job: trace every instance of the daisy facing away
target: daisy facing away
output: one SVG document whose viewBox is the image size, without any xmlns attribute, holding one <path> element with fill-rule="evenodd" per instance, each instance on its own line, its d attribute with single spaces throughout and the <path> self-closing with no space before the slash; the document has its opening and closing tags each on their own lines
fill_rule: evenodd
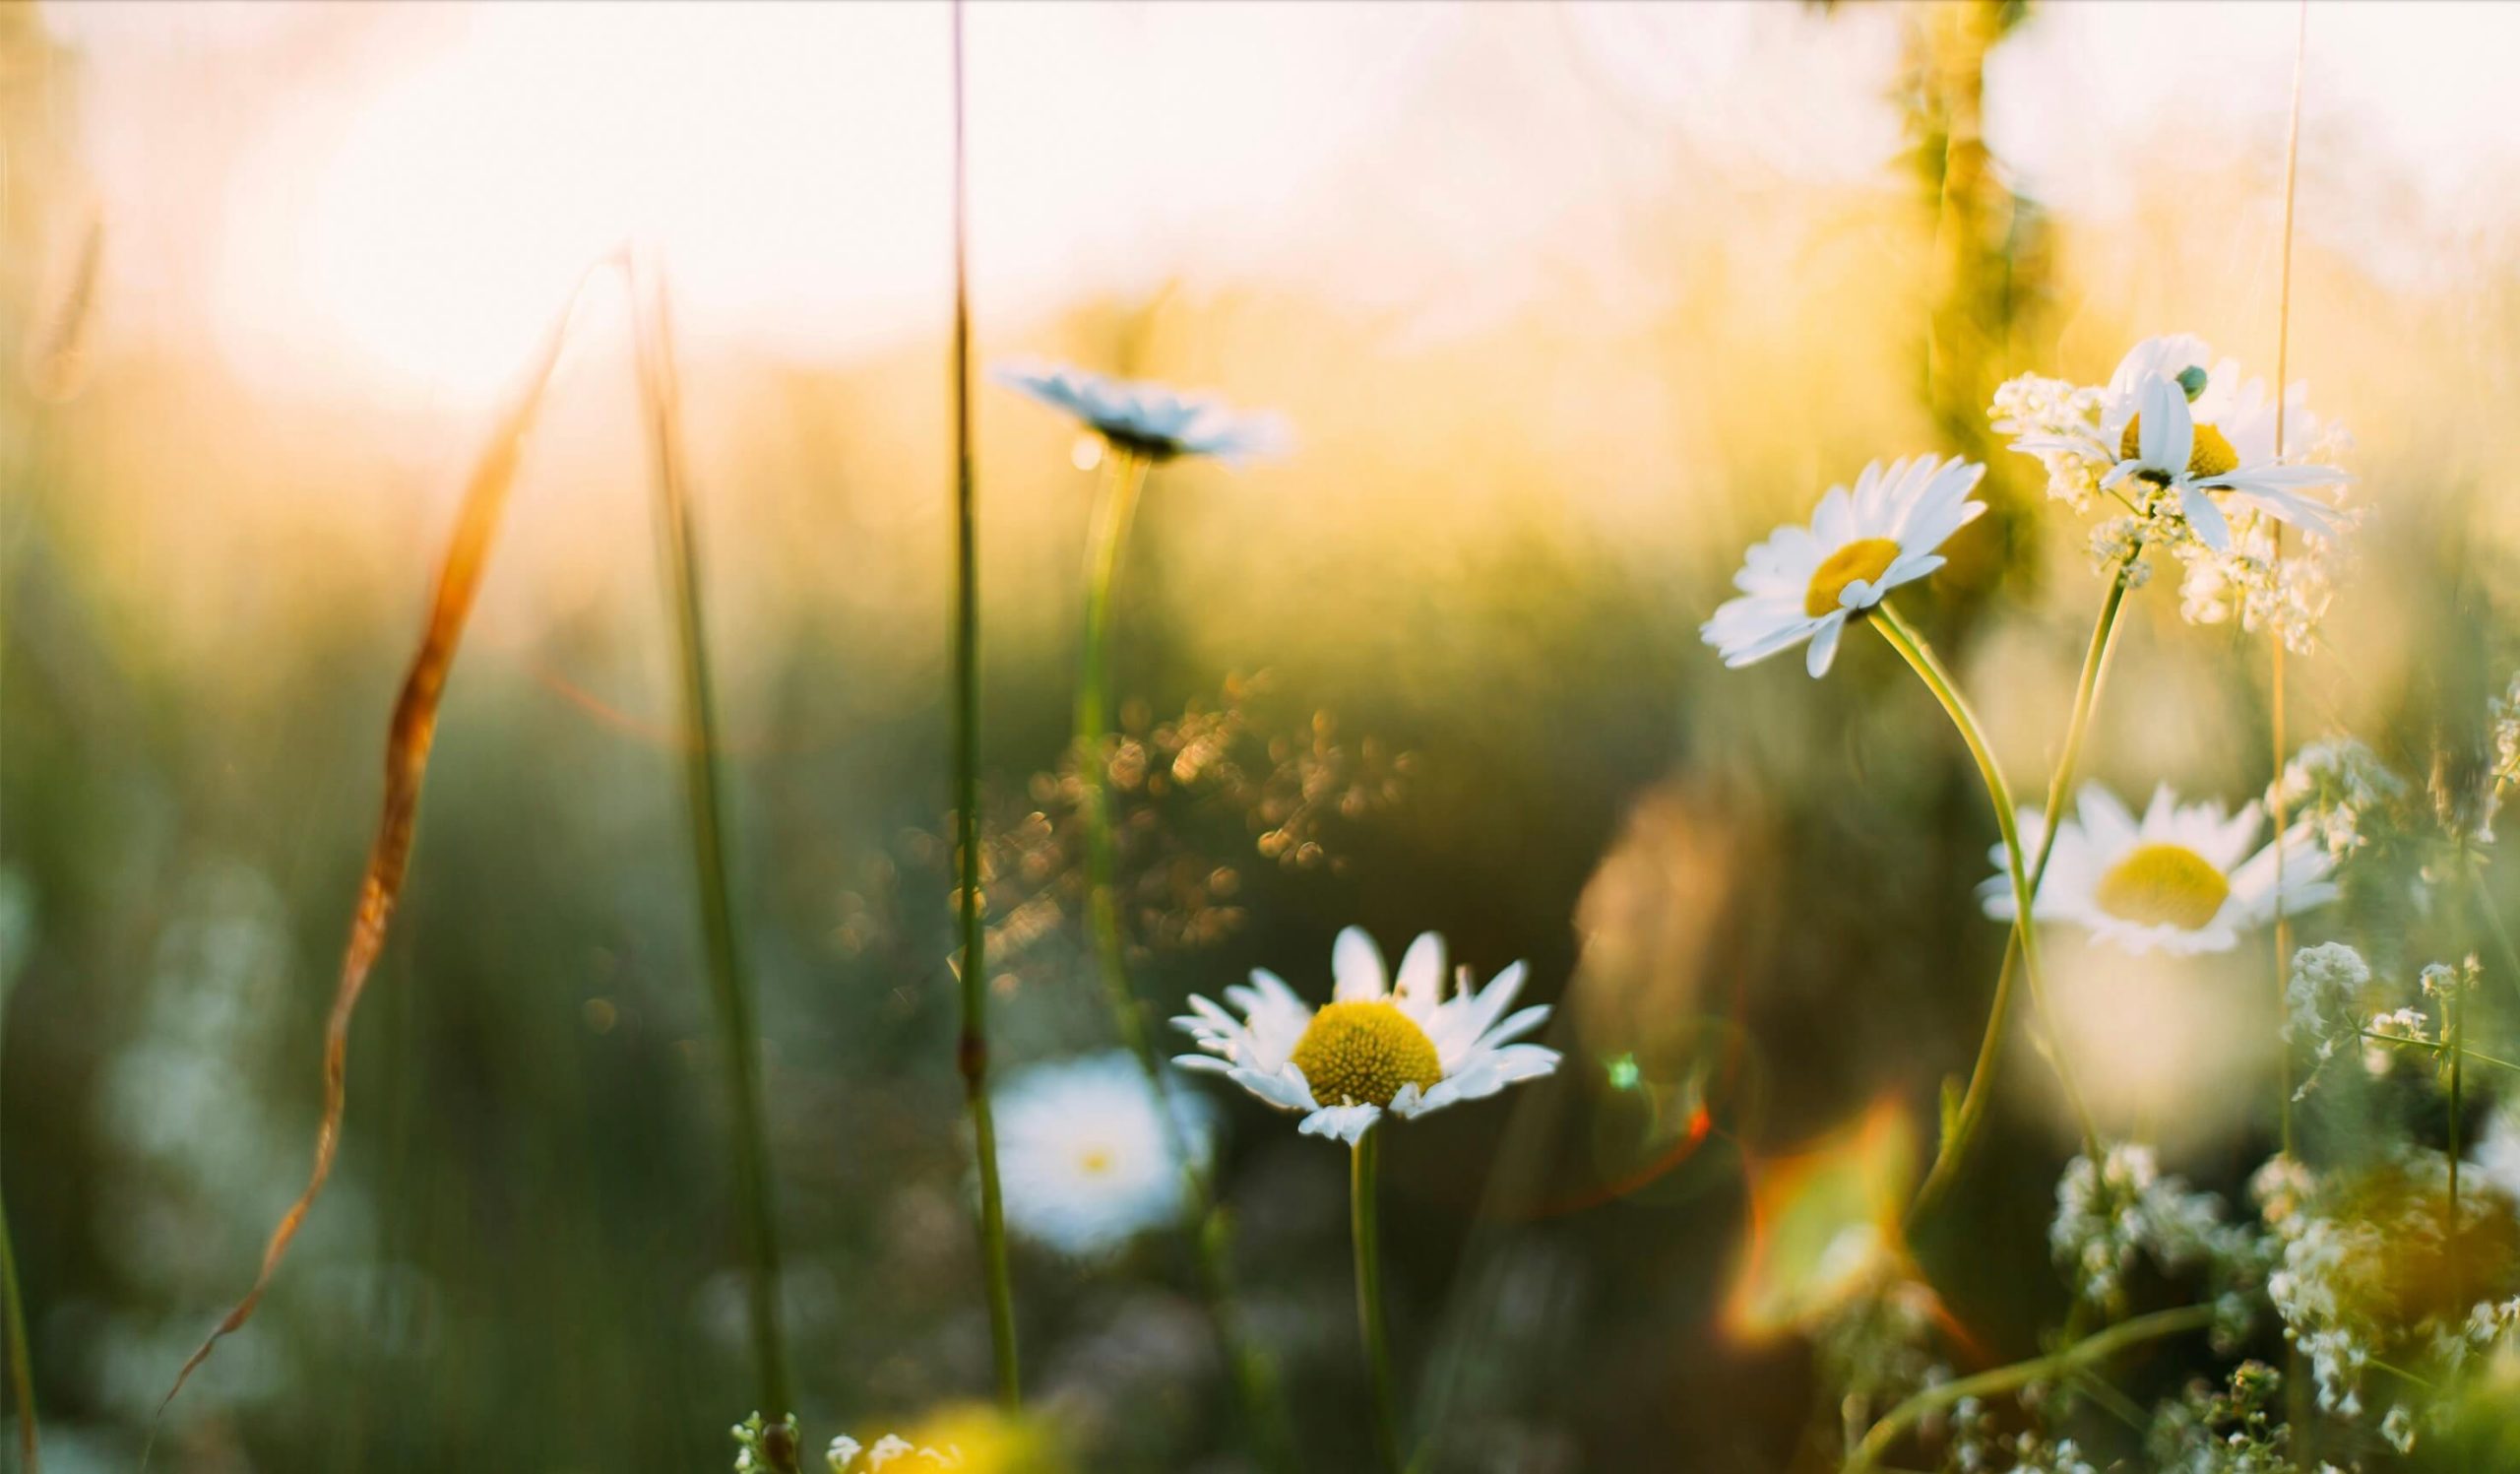
<svg viewBox="0 0 2520 1474">
<path fill-rule="evenodd" d="M 1211 1153 L 1206 1103 L 1175 1091 L 1172 1103 L 1178 1129 L 1167 1132 L 1154 1089 L 1133 1055 L 1114 1052 L 1032 1065 L 1011 1074 L 995 1094 L 1007 1221 L 1019 1232 L 1058 1251 L 1088 1257 L 1115 1250 L 1144 1230 L 1178 1220 L 1184 1208 L 1185 1180 L 1175 1141 L 1204 1169 Z"/>
<path fill-rule="evenodd" d="M 1353 926 L 1339 933 L 1333 951 L 1334 999 L 1312 1009 L 1275 973 L 1254 969 L 1249 986 L 1227 989 L 1226 997 L 1242 1018 L 1201 995 L 1189 998 L 1191 1013 L 1171 1021 L 1205 1052 L 1176 1057 L 1183 1068 L 1220 1073 L 1279 1110 L 1304 1113 L 1299 1131 L 1356 1144 L 1387 1111 L 1407 1120 L 1553 1072 L 1561 1057 L 1557 1051 L 1519 1040 L 1545 1022 L 1550 1010 L 1542 1004 L 1507 1012 L 1524 984 L 1527 969 L 1517 961 L 1478 991 L 1464 968 L 1450 996 L 1444 996 L 1445 945 L 1437 933 L 1423 933 L 1407 949 L 1394 982 L 1387 984 L 1383 954 L 1368 934 Z"/>
<path fill-rule="evenodd" d="M 1806 670 L 1815 679 L 1828 672 L 1847 621 L 1878 605 L 1892 589 L 1927 576 L 1946 562 L 1938 547 L 1986 508 L 1970 496 L 1985 468 L 1955 457 L 1942 462 L 1929 455 L 1866 466 L 1852 490 L 1833 485 L 1820 501 L 1809 526 L 1786 525 L 1749 549 L 1734 581 L 1741 594 L 1720 606 L 1699 630 L 1703 639 L 1718 649 L 1728 667 L 1744 667 L 1808 640 Z"/>
<path fill-rule="evenodd" d="M 2321 905 L 2335 896 L 2331 857 L 2304 822 L 2250 854 L 2264 824 L 2263 810 L 2254 801 L 2229 816 L 2220 801 L 2180 805 L 2166 785 L 2158 790 L 2140 820 L 2100 784 L 2083 786 L 2075 816 L 2060 820 L 2049 862 L 2032 907 L 2037 920 L 2071 922 L 2131 954 L 2159 950 L 2178 955 L 2225 951 L 2236 945 L 2241 931 Z M 2017 913 L 2009 879 L 2001 873 L 1981 885 L 1984 909 L 1991 919 L 2010 923 Z M 2042 814 L 2026 806 L 2020 816 L 2026 844 L 2040 844 Z M 2006 861 L 2000 847 L 1992 856 L 1999 868 Z"/>
<path fill-rule="evenodd" d="M 1116 379 L 1066 365 L 1018 361 L 998 367 L 992 378 L 1047 407 L 1069 414 L 1116 449 L 1158 463 L 1185 455 L 1211 457 L 1232 466 L 1288 454 L 1292 438 L 1284 418 L 1274 414 L 1236 411 L 1213 395 L 1185 393 L 1158 383 Z"/>
</svg>

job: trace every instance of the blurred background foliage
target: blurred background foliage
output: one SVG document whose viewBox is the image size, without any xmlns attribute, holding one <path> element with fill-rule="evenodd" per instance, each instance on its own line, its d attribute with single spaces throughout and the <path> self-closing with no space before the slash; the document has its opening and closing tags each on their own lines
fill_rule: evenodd
<svg viewBox="0 0 2520 1474">
<path fill-rule="evenodd" d="M 1771 1470 L 1810 1458 L 1829 1396 L 1793 1339 L 1745 1340 L 1720 1314 L 1745 1231 L 1744 1172 L 1892 1102 L 1929 1144 L 1931 1102 L 1967 1067 L 2003 937 L 1976 913 L 1990 835 L 1966 758 L 1889 654 L 1860 639 L 1824 683 L 1789 662 L 1728 674 L 1695 640 L 1743 545 L 1872 457 L 1930 448 L 1987 458 L 2000 513 L 1913 605 L 1976 694 L 2018 788 L 2034 793 L 2059 735 L 2097 587 L 2082 530 L 1984 425 L 1987 393 L 2026 370 L 2104 378 L 2138 337 L 2188 328 L 2272 374 L 2281 108 L 2121 117 L 2109 208 L 2046 207 L 1990 137 L 1989 77 L 2065 113 L 2115 83 L 2041 29 L 2111 24 L 2014 6 L 1219 15 L 1336 58 L 1362 48 L 1339 27 L 1410 25 L 1406 72 L 1365 74 L 1390 108 L 1288 227 L 1292 266 L 1192 251 L 996 312 L 983 292 L 982 352 L 1065 356 L 1109 371 L 1223 387 L 1286 411 L 1302 451 L 1246 474 L 1162 472 L 1122 579 L 1120 687 L 1140 977 L 1160 998 L 1216 991 L 1257 964 L 1325 988 L 1331 934 L 1356 921 L 1392 947 L 1438 929 L 1482 975 L 1518 957 L 1570 1055 L 1561 1078 L 1398 1134 L 1386 1155 L 1389 1277 L 1404 1364 L 1450 1468 Z M 0 7 L 0 122 L 7 127 L 0 305 L 17 370 L 0 465 L 0 1159 L 30 1310 L 49 1467 L 124 1468 L 182 1355 L 244 1285 L 262 1236 L 302 1180 L 322 1012 L 371 822 L 384 719 L 450 508 L 486 418 L 442 383 L 397 395 L 300 363 L 292 383 L 243 364 L 267 325 L 187 307 L 209 269 L 170 271 L 156 253 L 220 199 L 200 179 L 167 182 L 163 220 L 93 178 L 130 126 L 190 171 L 327 67 L 365 66 L 443 22 L 366 7 L 236 15 L 243 37 L 200 52 L 209 91 L 87 95 L 120 52 L 188 44 Z M 668 718 L 668 651 L 619 328 L 599 321 L 566 362 L 457 669 L 404 914 L 357 1027 L 340 1175 L 270 1303 L 169 1415 L 161 1458 L 181 1469 L 709 1469 L 747 1397 L 734 1227 Z M 764 347 L 706 315 L 686 357 L 737 828 L 737 878 L 761 992 L 787 1299 L 809 1430 L 913 1419 L 985 1383 L 987 1349 L 951 1059 L 943 321 L 839 351 Z M 2295 662 L 2296 732 L 2353 731 L 2416 775 L 2474 750 L 2513 661 L 2518 252 L 2510 217 L 2421 197 L 2312 76 L 2293 329 L 2294 370 L 2359 440 L 2360 499 L 2376 510 L 2316 658 Z M 1074 914 L 1063 774 L 1090 477 L 1070 466 L 1070 426 L 994 393 L 979 443 L 999 1057 L 1010 1063 L 1108 1043 Z M 2208 965 L 2058 949 L 2060 991 L 2106 1117 L 2148 1124 L 2173 1165 L 2235 1190 L 2269 1150 L 2273 986 L 2258 948 Z M 1110 1264 L 1017 1264 L 1031 1383 L 1102 1469 L 1244 1468 L 1188 1263 L 1162 1235 Z M 1245 1283 L 1321 1468 L 1364 1455 L 1340 1177 L 1344 1164 L 1240 1096 L 1219 1096 Z M 2133 603 L 2089 766 L 2124 794 L 2159 782 L 2238 801 L 2263 788 L 2266 655 L 2260 642 L 2180 623 L 2169 579 Z M 1917 1247 L 1991 1352 L 2033 1349 L 2064 1293 L 2046 1257 L 2054 1173 L 2072 1134 L 2026 1050 L 2007 1081 L 1995 1140 L 1938 1229 Z M 1724 114 L 1638 102 L 1631 72 L 1711 30 L 1749 49 Z M 1822 165 L 1771 147 L 1755 116 L 1855 107 L 1874 130 Z M 2216 62 L 2289 78 L 2290 10 Z M 2477 115 L 2479 176 L 2509 184 L 2514 139 Z M 1212 737 L 1234 763 L 1165 789 L 1184 743 Z M 1395 187 L 1443 161 L 1501 192 Z M 1165 32 L 1178 73 L 1231 40 Z"/>
</svg>

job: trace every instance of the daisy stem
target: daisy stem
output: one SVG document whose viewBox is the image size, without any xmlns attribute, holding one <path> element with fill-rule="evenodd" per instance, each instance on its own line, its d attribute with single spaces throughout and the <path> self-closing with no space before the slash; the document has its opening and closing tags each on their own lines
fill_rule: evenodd
<svg viewBox="0 0 2520 1474">
<path fill-rule="evenodd" d="M 1987 1109 L 1994 1075 L 2009 1029 L 2009 1013 L 2028 912 L 2022 911 L 2008 938 L 1981 1049 L 1961 1102 L 1937 1149 L 1936 1156 L 1906 1216 L 1913 1227 L 1951 1186 Z M 2054 845 L 2062 810 L 2077 772 L 2080 751 L 2099 698 L 2124 599 L 2132 584 L 2141 547 L 2139 543 L 2120 564 L 2106 593 L 2092 632 L 2057 765 L 2047 791 L 2041 841 L 2029 868 L 2029 889 L 2036 896 Z"/>
<path fill-rule="evenodd" d="M 2213 1322 L 2213 1307 L 2190 1306 L 2151 1314 L 2125 1320 L 2051 1354 L 1932 1385 L 1904 1401 L 1871 1428 L 1845 1464 L 1842 1474 L 1866 1474 L 1881 1468 L 1881 1458 L 1927 1416 L 1966 1399 L 1995 1397 L 2033 1383 L 2051 1381 L 2073 1375 L 2128 1347 L 2206 1327 Z"/>
<path fill-rule="evenodd" d="M 979 1188 L 979 1227 L 998 1401 L 1010 1411 L 1020 1407 L 1020 1370 L 1012 1280 L 992 1107 L 989 1092 L 978 775 L 979 635 L 977 530 L 973 444 L 965 122 L 964 13 L 959 0 L 952 8 L 954 290 L 951 353 L 951 397 L 956 464 L 956 589 L 954 656 L 954 761 L 960 949 L 958 976 L 962 1017 L 957 1056 L 973 1128 Z"/>
<path fill-rule="evenodd" d="M 2051 1037 L 2056 1034 L 2057 1017 L 2045 992 L 2032 906 L 2036 889 L 2028 874 L 2028 860 L 2019 835 L 2011 794 L 1972 709 L 1932 652 L 1885 600 L 1870 610 L 1870 621 L 1919 675 L 1950 717 L 1981 771 L 2004 845 L 2016 909 L 2014 935 L 2020 947 L 2021 969 L 2032 997 Z M 2057 1038 L 2051 1058 L 2080 1127 L 2086 1152 L 2097 1167 L 2103 1158 L 2098 1131 L 2062 1043 Z"/>
<path fill-rule="evenodd" d="M 1377 1184 L 1380 1128 L 1370 1125 L 1352 1147 L 1352 1224 L 1360 1331 L 1369 1371 L 1379 1455 L 1385 1474 L 1402 1474 L 1401 1444 L 1381 1287 L 1377 1201 Z"/>
<path fill-rule="evenodd" d="M 1143 454 L 1106 441 L 1106 472 L 1090 532 L 1086 582 L 1086 615 L 1075 715 L 1075 746 L 1082 791 L 1088 919 L 1105 1000 L 1122 1041 L 1145 1073 L 1171 1155 L 1182 1176 L 1185 1227 L 1199 1261 L 1200 1279 L 1255 1442 L 1266 1466 L 1286 1472 L 1295 1468 L 1295 1449 L 1278 1390 L 1275 1367 L 1248 1334 L 1238 1309 L 1231 1271 L 1231 1225 L 1186 1137 L 1171 1097 L 1171 1082 L 1128 973 L 1116 894 L 1116 858 L 1106 746 L 1113 725 L 1112 694 L 1113 596 L 1119 567 L 1151 463 Z"/>
</svg>

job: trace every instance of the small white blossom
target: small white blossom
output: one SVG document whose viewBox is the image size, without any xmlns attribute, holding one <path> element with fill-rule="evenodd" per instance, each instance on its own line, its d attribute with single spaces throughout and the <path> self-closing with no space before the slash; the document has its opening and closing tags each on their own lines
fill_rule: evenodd
<svg viewBox="0 0 2520 1474">
<path fill-rule="evenodd" d="M 2306 1096 L 2329 1061 L 2340 1052 L 2352 1048 L 2360 1042 L 2361 1024 L 2355 1003 L 2371 979 L 2369 967 L 2358 950 L 2344 943 L 2328 943 L 2297 950 L 2287 988 L 2287 1017 L 2281 1033 L 2290 1044 L 2308 1043 L 2313 1051 L 2313 1064 L 2295 1092 L 2297 1101 Z"/>
</svg>

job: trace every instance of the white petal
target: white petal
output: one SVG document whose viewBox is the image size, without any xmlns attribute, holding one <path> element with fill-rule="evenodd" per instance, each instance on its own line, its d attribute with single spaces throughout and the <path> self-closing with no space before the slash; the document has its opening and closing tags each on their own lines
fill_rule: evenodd
<svg viewBox="0 0 2520 1474">
<path fill-rule="evenodd" d="M 1333 1137 L 1353 1146 L 1375 1124 L 1381 1114 L 1379 1108 L 1367 1105 L 1323 1108 L 1306 1117 L 1299 1126 L 1299 1134 Z"/>
<path fill-rule="evenodd" d="M 2179 492 L 2182 511 L 2190 527 L 2205 545 L 2217 553 L 2228 553 L 2232 546 L 2231 531 L 2226 516 L 2206 492 L 2192 484 L 2180 483 Z"/>
<path fill-rule="evenodd" d="M 1386 996 L 1386 976 L 1383 956 L 1370 935 L 1360 928 L 1352 926 L 1341 930 L 1335 940 L 1332 965 L 1335 980 L 1334 998 L 1339 1001 L 1370 1001 Z"/>
<path fill-rule="evenodd" d="M 1824 619 L 1812 636 L 1809 650 L 1806 656 L 1806 672 L 1814 679 L 1824 676 L 1832 664 L 1841 635 L 1848 619 L 1843 610 Z"/>
<path fill-rule="evenodd" d="M 1444 939 L 1436 932 L 1428 931 L 1420 934 L 1410 944 L 1399 966 L 1394 993 L 1399 1004 L 1414 1016 L 1432 1010 L 1441 1000 L 1445 967 Z"/>
</svg>

